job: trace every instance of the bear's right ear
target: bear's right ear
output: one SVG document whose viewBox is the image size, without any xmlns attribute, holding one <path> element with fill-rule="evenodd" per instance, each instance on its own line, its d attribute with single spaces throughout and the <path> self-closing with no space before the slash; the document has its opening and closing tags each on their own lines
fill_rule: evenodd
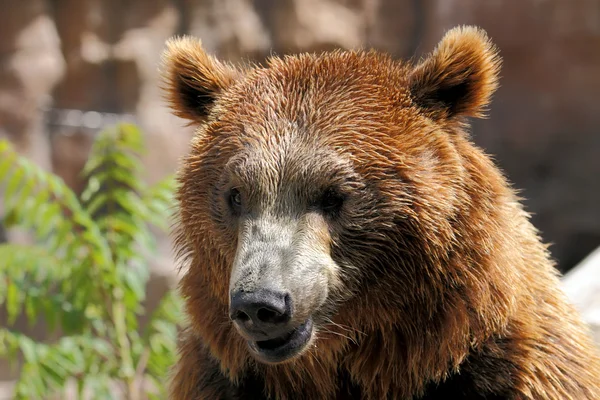
<svg viewBox="0 0 600 400">
<path fill-rule="evenodd" d="M 162 57 L 162 69 L 166 95 L 171 107 L 177 116 L 197 122 L 202 122 L 208 117 L 215 102 L 221 92 L 235 82 L 241 72 L 232 66 L 223 63 L 206 53 L 203 49 L 200 40 L 191 37 L 171 38 L 167 43 L 167 47 Z"/>
</svg>

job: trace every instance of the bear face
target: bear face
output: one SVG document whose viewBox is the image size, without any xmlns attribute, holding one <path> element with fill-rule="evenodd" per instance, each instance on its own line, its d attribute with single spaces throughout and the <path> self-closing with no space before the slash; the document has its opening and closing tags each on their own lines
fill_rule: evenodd
<svg viewBox="0 0 600 400">
<path fill-rule="evenodd" d="M 548 338 L 548 350 L 562 334 L 581 335 L 579 321 L 570 321 L 571 330 L 543 325 L 550 315 L 568 316 L 547 253 L 504 177 L 485 155 L 470 142 L 465 130 L 467 117 L 481 117 L 497 84 L 500 59 L 484 32 L 470 27 L 452 29 L 429 56 L 413 66 L 375 52 L 353 51 L 271 58 L 265 66 L 233 67 L 206 54 L 196 39 L 182 38 L 170 41 L 164 59 L 167 96 L 175 113 L 199 127 L 180 172 L 178 248 L 189 264 L 180 286 L 191 322 L 190 348 L 205 347 L 230 382 L 239 383 L 251 372 L 261 376 L 262 391 L 284 398 L 301 386 L 318 399 L 336 395 L 341 369 L 369 398 L 411 398 L 424 392 L 427 383 L 442 381 L 461 369 L 469 381 L 453 381 L 456 387 L 499 394 L 518 386 L 523 393 L 560 393 L 525 387 L 535 380 L 559 382 L 559 378 L 522 376 L 539 369 L 529 355 L 530 337 Z M 208 384 L 182 381 L 195 361 L 182 361 L 177 386 L 198 388 Z M 556 357 L 583 357 L 584 338 Z M 179 389 L 185 399 L 200 389 Z M 489 369 L 480 373 L 467 367 L 482 365 Z"/>
<path fill-rule="evenodd" d="M 189 232 L 210 232 L 212 246 L 233 257 L 229 267 L 208 278 L 216 298 L 230 306 L 229 314 L 240 334 L 248 340 L 250 352 L 264 362 L 282 362 L 302 353 L 335 315 L 339 305 L 374 288 L 373 283 L 388 279 L 396 283 L 398 295 L 387 299 L 393 309 L 410 303 L 428 283 L 422 277 L 436 272 L 427 270 L 434 246 L 447 252 L 454 233 L 447 223 L 459 212 L 459 204 L 465 201 L 460 193 L 461 162 L 448 137 L 465 116 L 478 116 L 495 88 L 499 62 L 495 52 L 483 34 L 470 28 L 451 31 L 432 55 L 414 68 L 373 52 L 335 52 L 317 57 L 308 55 L 270 60 L 267 68 L 235 69 L 207 56 L 196 40 L 183 38 L 170 43 L 166 59 L 171 101 L 178 114 L 203 124 L 182 177 L 182 222 Z M 422 231 L 430 231 L 431 243 L 415 241 Z"/>
</svg>

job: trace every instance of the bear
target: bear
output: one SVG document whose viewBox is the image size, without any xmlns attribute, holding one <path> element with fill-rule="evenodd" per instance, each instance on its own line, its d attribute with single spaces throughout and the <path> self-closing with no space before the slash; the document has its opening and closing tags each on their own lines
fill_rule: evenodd
<svg viewBox="0 0 600 400">
<path fill-rule="evenodd" d="M 184 270 L 180 283 L 188 322 L 180 333 L 179 354 L 169 385 L 171 400 L 217 399 L 600 399 L 600 360 L 585 325 L 559 288 L 559 275 L 545 245 L 508 180 L 487 154 L 473 143 L 469 131 L 469 118 L 483 118 L 497 85 L 501 62 L 498 50 L 481 28 L 461 25 L 447 32 L 433 51 L 420 60 L 400 61 L 374 50 L 341 50 L 269 58 L 264 64 L 231 65 L 204 52 L 200 40 L 187 36 L 170 39 L 164 54 L 162 68 L 165 96 L 174 112 L 198 128 L 178 173 L 178 208 L 175 241 Z"/>
</svg>

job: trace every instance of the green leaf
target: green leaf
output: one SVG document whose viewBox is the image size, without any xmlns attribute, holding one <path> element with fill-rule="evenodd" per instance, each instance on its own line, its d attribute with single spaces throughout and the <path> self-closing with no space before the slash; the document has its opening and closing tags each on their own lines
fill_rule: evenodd
<svg viewBox="0 0 600 400">
<path fill-rule="evenodd" d="M 7 289 L 6 298 L 6 307 L 8 315 L 8 324 L 13 325 L 17 318 L 21 309 L 20 305 L 21 301 L 21 294 L 16 284 L 9 282 Z"/>
<path fill-rule="evenodd" d="M 142 153 L 144 150 L 143 142 L 141 132 L 138 127 L 132 124 L 122 124 L 118 127 L 119 129 L 119 142 L 132 151 L 138 153 Z"/>
<path fill-rule="evenodd" d="M 21 188 L 17 199 L 15 203 L 16 204 L 23 204 L 28 198 L 32 193 L 36 185 L 36 181 L 30 176 L 27 177 L 23 179 L 23 184 Z"/>
<path fill-rule="evenodd" d="M 106 193 L 98 193 L 98 194 L 94 196 L 86 207 L 87 212 L 91 215 L 94 215 L 100 208 L 105 206 L 108 200 L 108 194 Z"/>
<path fill-rule="evenodd" d="M 30 363 L 34 363 L 37 359 L 39 350 L 34 342 L 30 339 L 25 336 L 21 336 L 19 340 L 19 346 L 23 354 L 26 361 Z"/>
<path fill-rule="evenodd" d="M 99 179 L 95 176 L 94 177 L 93 175 L 89 177 L 87 185 L 80 197 L 83 202 L 87 202 L 96 194 L 97 194 L 101 186 Z"/>
<path fill-rule="evenodd" d="M 110 178 L 115 181 L 121 183 L 131 190 L 139 190 L 141 185 L 134 175 L 133 175 L 128 171 L 120 169 L 115 168 L 110 171 Z"/>
<path fill-rule="evenodd" d="M 48 362 L 46 363 L 42 363 L 40 364 L 45 380 L 49 381 L 48 383 L 50 387 L 60 388 L 64 386 L 67 380 L 68 375 L 68 371 L 64 369 L 63 365 L 57 362 Z"/>
<path fill-rule="evenodd" d="M 135 299 L 139 302 L 144 300 L 146 293 L 145 289 L 147 279 L 143 279 L 134 269 L 126 269 L 124 275 L 124 280 L 128 287 L 133 293 L 135 295 Z"/>
<path fill-rule="evenodd" d="M 138 159 L 127 154 L 122 152 L 114 153 L 112 159 L 121 170 L 129 171 L 130 173 L 134 173 L 141 170 L 141 164 Z"/>
<path fill-rule="evenodd" d="M 47 325 L 48 325 L 49 331 L 54 331 L 56 327 L 57 319 L 56 307 L 55 302 L 44 302 L 43 305 L 45 310 L 44 314 L 44 318 Z"/>
<path fill-rule="evenodd" d="M 41 214 L 40 210 L 42 206 L 47 205 L 50 197 L 50 193 L 46 190 L 40 190 L 37 194 L 34 201 L 32 209 L 30 210 L 36 217 L 40 215 Z"/>
<path fill-rule="evenodd" d="M 39 309 L 39 305 L 35 303 L 37 303 L 37 298 L 32 296 L 27 296 L 24 301 L 25 305 L 25 310 L 28 321 L 31 327 L 36 322 L 36 318 L 38 314 Z"/>
<path fill-rule="evenodd" d="M 65 332 L 69 334 L 80 333 L 85 323 L 84 314 L 76 310 L 70 309 L 72 306 L 66 307 L 68 303 L 63 305 L 67 308 L 62 310 L 61 317 L 61 325 Z"/>
<path fill-rule="evenodd" d="M 52 230 L 56 229 L 56 223 L 60 217 L 60 206 L 56 203 L 51 203 L 51 204 L 44 206 L 39 219 L 40 225 L 39 223 L 38 233 L 40 237 L 46 237 Z"/>
<path fill-rule="evenodd" d="M 11 148 L 9 151 L 9 146 L 8 142 L 4 140 L 0 140 L 0 146 L 5 146 L 5 149 L 0 149 L 0 179 L 4 179 L 7 174 L 14 165 L 15 159 L 16 158 L 14 153 Z"/>
<path fill-rule="evenodd" d="M 21 185 L 24 174 L 24 169 L 16 169 L 13 174 L 9 179 L 6 189 L 5 194 L 5 202 L 7 205 L 12 204 L 15 194 L 17 190 Z"/>
<path fill-rule="evenodd" d="M 48 175 L 46 178 L 49 190 L 58 198 L 62 198 L 66 192 L 70 192 L 70 190 L 61 178 L 55 175 Z"/>
</svg>

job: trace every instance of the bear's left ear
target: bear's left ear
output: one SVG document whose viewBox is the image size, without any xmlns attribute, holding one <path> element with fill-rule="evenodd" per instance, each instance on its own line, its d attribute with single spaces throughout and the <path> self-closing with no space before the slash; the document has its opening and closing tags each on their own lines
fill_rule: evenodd
<svg viewBox="0 0 600 400">
<path fill-rule="evenodd" d="M 234 83 L 241 75 L 240 71 L 232 66 L 221 62 L 206 53 L 202 47 L 200 40 L 190 37 L 173 38 L 167 42 L 167 48 L 163 54 L 162 63 L 164 87 L 168 101 L 175 114 L 183 118 L 198 122 L 204 121 L 209 115 L 217 98 L 223 91 Z"/>
<path fill-rule="evenodd" d="M 409 89 L 414 102 L 435 119 L 450 119 L 463 117 L 484 117 L 485 108 L 498 85 L 498 77 L 501 61 L 496 48 L 492 44 L 484 31 L 474 27 L 457 27 L 447 32 L 432 54 L 415 66 L 409 74 Z"/>
</svg>

